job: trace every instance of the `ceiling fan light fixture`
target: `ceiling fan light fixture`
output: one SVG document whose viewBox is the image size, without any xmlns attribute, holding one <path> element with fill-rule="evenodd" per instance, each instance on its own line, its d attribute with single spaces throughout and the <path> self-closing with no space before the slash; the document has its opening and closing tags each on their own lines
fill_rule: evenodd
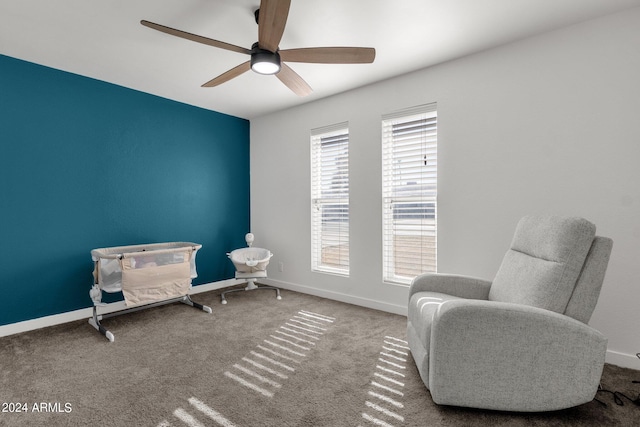
<svg viewBox="0 0 640 427">
<path fill-rule="evenodd" d="M 251 69 L 260 74 L 270 75 L 278 73 L 280 71 L 281 67 L 280 55 L 276 52 L 275 53 L 264 49 L 254 48 L 251 55 Z"/>
</svg>

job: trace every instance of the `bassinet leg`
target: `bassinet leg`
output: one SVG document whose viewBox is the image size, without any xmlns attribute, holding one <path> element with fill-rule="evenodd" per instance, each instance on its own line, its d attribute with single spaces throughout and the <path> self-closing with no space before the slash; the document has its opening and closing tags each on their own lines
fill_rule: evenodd
<svg viewBox="0 0 640 427">
<path fill-rule="evenodd" d="M 195 302 L 191 299 L 189 295 L 185 295 L 181 301 L 183 303 L 204 311 L 208 313 L 212 313 L 212 309 L 208 306 L 203 305 Z"/>
<path fill-rule="evenodd" d="M 95 306 L 93 308 L 93 317 L 88 319 L 88 323 L 92 326 L 108 339 L 110 342 L 114 342 L 115 338 L 113 334 L 101 325 L 99 319 L 98 320 L 97 310 Z"/>
<path fill-rule="evenodd" d="M 275 287 L 269 286 L 259 286 L 255 283 L 256 279 L 249 279 L 245 288 L 240 288 L 228 290 L 221 293 L 221 304 L 227 304 L 226 296 L 225 294 L 234 292 L 256 290 L 275 290 L 277 295 L 276 298 L 279 300 L 283 299 L 280 294 L 280 289 Z"/>
</svg>

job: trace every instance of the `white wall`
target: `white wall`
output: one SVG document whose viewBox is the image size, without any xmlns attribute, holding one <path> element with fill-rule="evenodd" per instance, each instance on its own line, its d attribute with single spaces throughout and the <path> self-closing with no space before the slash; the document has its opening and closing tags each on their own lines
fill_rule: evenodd
<svg viewBox="0 0 640 427">
<path fill-rule="evenodd" d="M 275 254 L 269 269 L 270 278 L 286 287 L 400 313 L 406 312 L 407 288 L 381 282 L 381 179 L 380 116 L 391 111 L 435 101 L 439 105 L 439 142 L 438 270 L 492 278 L 509 244 L 518 218 L 533 212 L 582 216 L 597 224 L 599 234 L 614 238 L 614 249 L 600 299 L 590 323 L 609 338 L 608 362 L 640 369 L 635 353 L 640 351 L 640 135 L 640 8 L 524 40 L 282 112 L 257 118 L 251 122 L 251 187 L 252 230 L 256 236 L 256 245 L 270 248 Z M 351 223 L 351 276 L 346 278 L 310 272 L 310 172 L 309 129 L 344 121 L 350 123 Z M 278 262 L 284 262 L 284 272 L 278 272 Z"/>
</svg>

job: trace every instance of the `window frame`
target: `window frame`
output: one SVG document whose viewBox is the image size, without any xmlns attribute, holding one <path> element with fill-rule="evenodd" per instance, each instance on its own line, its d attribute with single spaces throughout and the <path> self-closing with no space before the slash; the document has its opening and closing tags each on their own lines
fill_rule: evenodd
<svg viewBox="0 0 640 427">
<path fill-rule="evenodd" d="M 382 277 L 384 283 L 403 285 L 409 285 L 416 275 L 428 272 L 437 272 L 437 107 L 436 102 L 398 111 L 382 116 L 382 229 L 382 258 L 383 268 Z M 422 132 L 413 124 L 424 121 Z M 397 135 L 394 141 L 394 128 Z M 406 166 L 400 166 L 404 160 Z M 419 141 L 411 142 L 412 138 Z M 397 238 L 403 236 L 402 240 Z"/>
<path fill-rule="evenodd" d="M 346 276 L 350 275 L 349 258 L 349 151 L 349 122 L 344 122 L 311 130 L 310 141 L 311 165 L 311 271 Z M 334 257 L 337 256 L 337 263 L 327 262 Z"/>
</svg>

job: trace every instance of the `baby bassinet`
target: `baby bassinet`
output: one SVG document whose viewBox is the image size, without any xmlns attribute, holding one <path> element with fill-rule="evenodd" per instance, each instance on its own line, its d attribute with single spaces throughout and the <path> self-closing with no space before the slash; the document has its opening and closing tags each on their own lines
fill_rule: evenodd
<svg viewBox="0 0 640 427">
<path fill-rule="evenodd" d="M 232 289 L 221 293 L 221 303 L 227 305 L 226 294 L 239 291 L 246 290 L 244 291 L 259 289 L 271 289 L 276 291 L 278 300 L 282 299 L 278 288 L 270 286 L 257 286 L 255 282 L 258 279 L 267 277 L 267 267 L 273 254 L 269 250 L 252 246 L 254 238 L 253 234 L 249 233 L 244 237 L 249 247 L 236 249 L 229 253 L 227 255 L 234 265 L 236 269 L 235 278 L 246 280 L 247 284 L 246 288 L 236 289 Z"/>
<path fill-rule="evenodd" d="M 195 259 L 197 251 L 203 246 L 199 244 L 186 242 L 172 242 L 141 245 L 137 245 L 95 249 L 90 252 L 94 263 L 94 282 L 90 295 L 94 303 L 93 316 L 88 322 L 112 342 L 115 337 L 100 324 L 100 320 L 127 312 L 178 301 L 211 313 L 211 308 L 193 302 L 188 295 L 191 288 L 191 280 L 197 276 Z M 102 303 L 102 291 L 109 293 L 122 292 L 124 299 L 124 309 L 112 309 L 107 313 L 99 314 L 98 309 L 104 307 L 122 305 L 122 302 L 108 304 Z"/>
</svg>

